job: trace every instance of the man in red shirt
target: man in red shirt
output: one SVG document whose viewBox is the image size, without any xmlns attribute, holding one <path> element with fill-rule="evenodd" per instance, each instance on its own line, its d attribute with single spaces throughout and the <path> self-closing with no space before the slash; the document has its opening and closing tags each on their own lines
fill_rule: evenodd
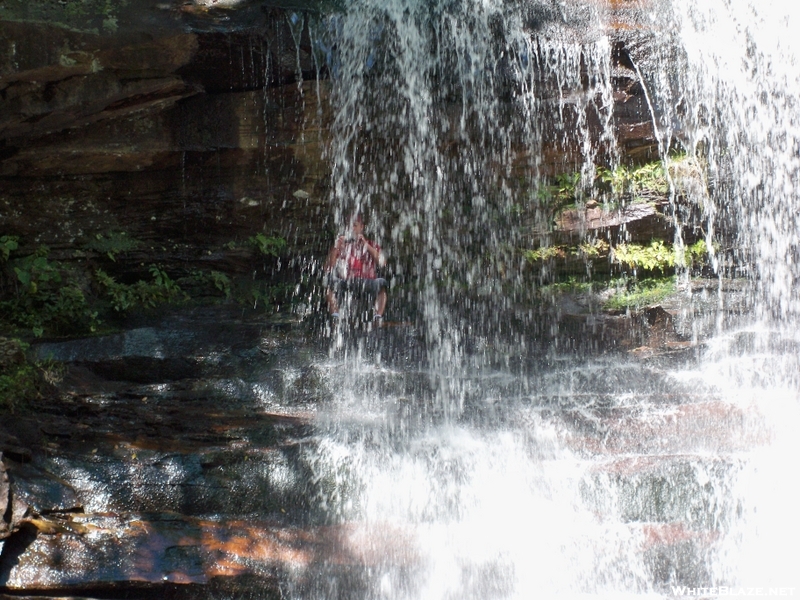
<svg viewBox="0 0 800 600">
<path fill-rule="evenodd" d="M 365 292 L 374 297 L 374 321 L 381 323 L 387 300 L 387 283 L 385 279 L 377 277 L 377 269 L 385 264 L 385 259 L 379 246 L 366 239 L 363 235 L 364 225 L 361 214 L 356 214 L 351 221 L 352 235 L 347 238 L 340 236 L 329 252 L 325 265 L 325 272 L 328 276 L 327 300 L 329 311 L 334 318 L 339 317 L 339 302 L 343 293 L 347 291 L 360 293 Z"/>
</svg>

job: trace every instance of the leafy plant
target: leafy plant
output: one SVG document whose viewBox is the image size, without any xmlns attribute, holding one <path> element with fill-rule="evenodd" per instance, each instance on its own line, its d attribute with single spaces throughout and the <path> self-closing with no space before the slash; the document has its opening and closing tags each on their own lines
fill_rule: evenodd
<svg viewBox="0 0 800 600">
<path fill-rule="evenodd" d="M 708 252 L 705 240 L 700 240 L 694 244 L 681 250 L 666 245 L 660 240 L 652 240 L 649 246 L 645 246 L 634 244 L 620 244 L 613 249 L 614 261 L 633 269 L 641 269 L 647 271 L 664 271 L 677 265 L 692 267 L 705 258 Z"/>
<path fill-rule="evenodd" d="M 648 193 L 666 194 L 669 188 L 664 168 L 660 160 L 636 167 L 629 167 L 621 164 L 612 170 L 601 167 L 597 169 L 596 179 L 609 187 L 612 194 L 616 196 L 631 195 L 635 197 Z"/>
<path fill-rule="evenodd" d="M 12 251 L 18 250 L 18 238 L 15 236 L 11 236 L 5 235 L 0 238 L 0 257 L 4 262 L 8 260 Z"/>
<path fill-rule="evenodd" d="M 631 308 L 639 308 L 661 302 L 668 296 L 675 293 L 676 287 L 675 277 L 639 280 L 633 279 L 625 279 L 614 295 L 603 305 L 606 310 L 625 310 Z"/>
<path fill-rule="evenodd" d="M 605 241 L 601 239 L 598 239 L 593 241 L 583 243 L 578 246 L 576 254 L 590 259 L 599 258 L 606 256 L 610 249 L 610 245 Z"/>
<path fill-rule="evenodd" d="M 118 254 L 131 251 L 136 249 L 141 245 L 140 241 L 128 236 L 125 232 L 110 232 L 105 235 L 100 234 L 96 234 L 95 238 L 85 245 L 87 249 L 96 251 L 107 255 L 110 260 L 115 261 Z"/>
<path fill-rule="evenodd" d="M 156 265 L 152 265 L 149 270 L 153 278 L 152 282 L 141 280 L 129 285 L 118 282 L 101 269 L 95 270 L 95 278 L 103 290 L 113 309 L 118 312 L 123 312 L 133 308 L 143 307 L 152 308 L 160 304 L 180 300 L 186 297 L 177 283 L 160 267 Z"/>
<path fill-rule="evenodd" d="M 72 331 L 86 326 L 92 331 L 98 323 L 97 312 L 91 309 L 82 289 L 74 282 L 63 284 L 62 274 L 71 273 L 70 269 L 60 263 L 49 261 L 49 249 L 42 245 L 33 255 L 10 261 L 18 282 L 21 286 L 14 297 L 10 300 L 0 303 L 7 321 L 31 330 L 36 337 L 40 337 L 47 328 L 56 331 Z"/>
<path fill-rule="evenodd" d="M 257 287 L 252 289 L 250 293 L 254 309 L 258 308 L 259 304 L 266 310 L 274 307 L 283 301 L 287 301 L 290 298 L 295 287 L 293 284 L 283 283 L 285 284 L 267 285 L 262 288 Z"/>
<path fill-rule="evenodd" d="M 27 401 L 40 397 L 46 385 L 53 385 L 62 379 L 65 372 L 63 364 L 50 360 L 33 363 L 28 362 L 25 354 L 30 345 L 15 338 L 0 338 L 0 412 L 7 410 L 13 414 L 18 408 L 23 407 Z"/>
<path fill-rule="evenodd" d="M 206 271 L 195 270 L 188 279 L 189 282 L 203 287 L 210 287 L 224 294 L 226 300 L 230 299 L 232 292 L 232 284 L 230 278 L 224 273 L 216 270 Z"/>
<path fill-rule="evenodd" d="M 34 295 L 38 293 L 40 286 L 46 287 L 50 284 L 57 284 L 61 282 L 61 277 L 57 267 L 48 261 L 49 247 L 42 245 L 37 249 L 36 253 L 27 257 L 20 259 L 15 263 L 14 270 L 19 281 L 28 293 Z"/>
<path fill-rule="evenodd" d="M 541 247 L 535 250 L 527 250 L 523 251 L 523 255 L 528 261 L 533 262 L 543 261 L 571 256 L 589 259 L 601 258 L 608 254 L 610 248 L 608 243 L 603 240 L 586 241 L 576 246 L 569 246 L 562 245 Z"/>
<path fill-rule="evenodd" d="M 573 173 L 569 173 L 559 174 L 556 178 L 556 183 L 554 187 L 555 197 L 561 200 L 570 200 L 575 198 L 577 194 L 577 187 L 581 179 L 581 175 L 578 171 Z"/>
<path fill-rule="evenodd" d="M 552 216 L 574 202 L 578 193 L 578 186 L 580 182 L 581 176 L 579 172 L 558 174 L 555 178 L 554 183 L 547 185 L 542 185 L 538 187 L 536 200 L 538 204 L 544 206 Z"/>
<path fill-rule="evenodd" d="M 281 251 L 285 248 L 287 244 L 285 239 L 281 237 L 266 237 L 263 233 L 259 233 L 249 239 L 248 242 L 257 247 L 261 254 L 275 257 L 279 256 Z"/>
<path fill-rule="evenodd" d="M 565 246 L 544 246 L 534 250 L 525 250 L 523 254 L 526 260 L 533 262 L 544 261 L 559 258 L 564 258 L 567 254 L 567 250 Z"/>
<path fill-rule="evenodd" d="M 16 365 L 6 369 L 0 375 L 0 410 L 7 409 L 12 413 L 22 404 L 27 400 L 34 398 L 38 395 L 36 372 L 32 365 L 26 363 L 21 365 Z"/>
<path fill-rule="evenodd" d="M 218 271 L 212 270 L 208 275 L 215 288 L 224 294 L 227 300 L 231 295 L 231 282 L 229 277 L 225 274 Z"/>
<path fill-rule="evenodd" d="M 651 271 L 655 270 L 664 271 L 668 268 L 675 266 L 676 258 L 675 252 L 672 247 L 667 247 L 662 240 L 652 240 L 649 246 L 645 246 L 634 244 L 620 244 L 613 249 L 614 260 L 619 263 L 634 269 L 640 268 L 647 271 Z"/>
<path fill-rule="evenodd" d="M 708 248 L 705 240 L 701 239 L 691 246 L 685 247 L 681 253 L 676 252 L 676 261 L 679 266 L 692 267 L 705 260 L 708 255 Z"/>
</svg>

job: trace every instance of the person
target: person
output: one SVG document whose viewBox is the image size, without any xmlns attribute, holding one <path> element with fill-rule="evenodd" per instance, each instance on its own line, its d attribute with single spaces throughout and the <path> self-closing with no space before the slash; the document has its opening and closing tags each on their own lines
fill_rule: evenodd
<svg viewBox="0 0 800 600">
<path fill-rule="evenodd" d="M 363 236 L 364 222 L 361 214 L 357 213 L 351 218 L 350 227 L 352 232 L 349 237 L 339 236 L 329 252 L 325 265 L 325 272 L 328 276 L 327 301 L 329 312 L 336 320 L 339 316 L 339 302 L 344 292 L 367 293 L 374 298 L 374 321 L 381 325 L 387 302 L 387 283 L 385 279 L 378 277 L 378 268 L 384 266 L 386 260 L 379 246 Z"/>
</svg>

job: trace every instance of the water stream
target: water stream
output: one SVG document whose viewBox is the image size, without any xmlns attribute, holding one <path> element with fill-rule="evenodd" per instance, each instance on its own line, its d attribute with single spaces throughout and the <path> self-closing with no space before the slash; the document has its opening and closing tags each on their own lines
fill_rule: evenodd
<svg viewBox="0 0 800 600">
<path fill-rule="evenodd" d="M 367 235 L 386 252 L 390 292 L 384 327 L 374 327 L 369 306 L 343 303 L 341 323 L 316 314 L 301 324 L 283 311 L 273 320 L 231 304 L 188 308 L 113 334 L 37 343 L 38 356 L 68 364 L 62 415 L 47 413 L 43 453 L 13 467 L 14 493 L 44 504 L 0 548 L 0 582 L 14 594 L 200 597 L 311 600 L 474 600 L 556 598 L 800 596 L 795 545 L 800 533 L 793 472 L 800 424 L 800 186 L 800 5 L 790 0 L 353 0 L 327 5 L 331 12 L 290 12 L 286 27 L 296 50 L 298 115 L 314 114 L 286 153 L 299 152 L 330 122 L 329 179 L 308 179 L 314 190 L 326 189 L 335 227 L 343 234 L 354 212 L 364 213 Z M 579 314 L 538 294 L 554 273 L 526 268 L 522 250 L 554 244 L 553 211 L 544 200 L 560 174 L 575 191 L 576 215 L 590 204 L 607 202 L 592 185 L 599 166 L 610 169 L 631 157 L 614 107 L 634 88 L 649 109 L 660 159 L 686 152 L 695 175 L 691 185 L 668 193 L 678 247 L 690 236 L 710 248 L 713 276 L 693 281 L 687 268 L 677 272 L 680 294 L 641 314 L 611 316 L 587 300 Z M 251 88 L 270 81 L 270 44 L 253 32 L 257 48 L 225 59 Z M 288 144 L 289 130 L 264 137 L 264 170 L 269 168 L 272 144 Z M 279 113 L 268 107 L 274 89 L 264 88 L 264 131 Z M 667 314 L 673 328 L 670 347 L 656 326 Z M 631 234 L 623 227 L 603 234 L 605 242 L 625 241 Z M 317 297 L 304 280 L 304 309 L 309 314 Z M 583 222 L 571 242 L 596 242 Z M 186 196 L 186 156 L 181 156 L 181 193 Z M 319 274 L 313 258 L 305 257 L 305 273 Z M 315 87 L 301 80 L 316 72 Z"/>
<path fill-rule="evenodd" d="M 622 356 L 588 358 L 537 344 L 528 283 L 522 280 L 510 251 L 541 231 L 536 210 L 520 216 L 519 207 L 534 205 L 543 177 L 553 172 L 545 149 L 557 147 L 566 158 L 559 166 L 592 181 L 596 164 L 614 165 L 618 159 L 611 108 L 611 51 L 602 10 L 589 3 L 509 3 L 474 0 L 364 0 L 313 24 L 315 38 L 326 42 L 335 106 L 331 200 L 339 227 L 358 209 L 367 215 L 369 232 L 388 250 L 394 281 L 388 312 L 406 323 L 422 352 L 334 332 L 329 360 L 321 366 L 336 401 L 319 416 L 319 443 L 308 459 L 318 477 L 331 479 L 316 501 L 332 523 L 351 524 L 353 544 L 363 549 L 366 568 L 355 580 L 326 564 L 286 588 L 292 598 L 488 598 L 670 596 L 690 588 L 745 587 L 799 592 L 793 561 L 778 548 L 790 548 L 799 533 L 788 462 L 797 455 L 798 395 L 797 297 L 798 261 L 798 49 L 794 30 L 800 10 L 781 2 L 661 0 L 641 9 L 655 30 L 649 62 L 635 65 L 643 80 L 664 157 L 679 143 L 706 165 L 711 191 L 689 196 L 722 276 L 747 276 L 745 311 L 729 311 L 730 296 L 721 286 L 706 299 L 717 329 L 697 353 L 676 361 L 642 361 Z"/>
</svg>

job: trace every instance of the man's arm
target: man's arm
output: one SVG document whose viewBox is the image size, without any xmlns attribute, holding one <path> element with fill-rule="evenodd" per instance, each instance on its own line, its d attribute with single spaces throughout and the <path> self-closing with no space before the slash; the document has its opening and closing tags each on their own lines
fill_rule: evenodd
<svg viewBox="0 0 800 600">
<path fill-rule="evenodd" d="M 371 245 L 362 235 L 360 239 L 364 244 L 366 249 L 375 262 L 378 267 L 383 267 L 385 264 L 385 258 L 383 254 L 380 249 L 376 247 Z"/>
<path fill-rule="evenodd" d="M 344 244 L 344 239 L 341 235 L 337 240 L 335 244 L 330 250 L 327 257 L 324 267 L 324 272 L 329 272 L 335 267 L 337 259 L 341 253 L 342 248 Z"/>
</svg>

